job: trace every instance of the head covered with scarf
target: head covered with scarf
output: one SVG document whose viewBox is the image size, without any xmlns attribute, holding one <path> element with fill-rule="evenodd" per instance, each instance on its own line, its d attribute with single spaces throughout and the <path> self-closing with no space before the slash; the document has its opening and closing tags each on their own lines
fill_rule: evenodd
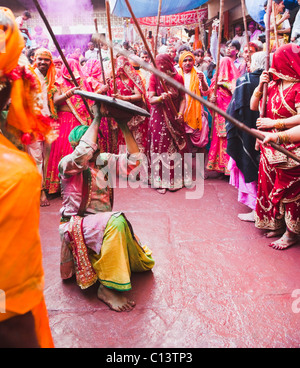
<svg viewBox="0 0 300 368">
<path fill-rule="evenodd" d="M 70 133 L 68 139 L 74 150 L 79 143 L 81 139 L 84 135 L 88 129 L 88 126 L 84 125 L 82 125 L 75 127 Z"/>
<path fill-rule="evenodd" d="M 126 75 L 134 84 L 142 95 L 145 93 L 143 82 L 140 76 L 135 70 L 127 58 L 123 56 L 119 56 L 117 59 L 116 66 L 116 76 L 118 77 L 122 74 Z"/>
<path fill-rule="evenodd" d="M 220 65 L 219 70 L 218 77 L 217 81 L 218 85 L 221 85 L 226 88 L 232 93 L 234 92 L 236 86 L 236 82 L 239 77 L 240 77 L 240 73 L 234 64 L 231 58 L 229 57 L 222 57 L 220 61 Z M 216 74 L 215 74 L 212 80 L 211 84 L 210 89 L 213 89 L 216 82 Z"/>
<path fill-rule="evenodd" d="M 276 50 L 273 56 L 272 65 L 269 71 L 273 76 L 273 80 L 284 80 L 292 82 L 300 82 L 300 46 L 295 44 L 291 43 L 282 46 Z"/>
<path fill-rule="evenodd" d="M 24 40 L 16 22 L 13 14 L 10 9 L 0 7 L 0 43 L 1 47 L 5 46 L 5 52 L 0 52 L 0 78 L 11 82 L 11 91 L 10 95 L 11 101 L 9 108 L 7 120 L 8 127 L 13 127 L 17 139 L 20 138 L 23 144 L 28 144 L 38 136 L 51 137 L 51 128 L 49 119 L 45 119 L 41 113 L 41 107 L 38 101 L 38 95 L 42 93 L 36 76 L 28 66 L 24 66 L 18 65 L 20 56 L 25 45 Z"/>
<path fill-rule="evenodd" d="M 89 84 L 94 93 L 95 92 L 96 92 L 102 87 L 103 83 L 102 70 L 100 61 L 97 59 L 89 59 L 82 68 L 83 73 Z"/>
<path fill-rule="evenodd" d="M 74 95 L 66 101 L 68 105 L 72 112 L 80 122 L 83 125 L 90 125 L 91 121 L 91 118 L 81 97 L 77 95 Z M 70 68 L 78 85 L 83 91 L 92 92 L 92 90 L 84 75 L 78 59 L 77 57 L 69 57 L 67 60 Z M 65 93 L 76 86 L 72 78 L 66 65 L 63 65 L 61 71 L 61 76 L 57 79 L 56 83 L 61 92 L 61 93 Z M 91 107 L 94 102 L 90 100 L 87 100 L 88 105 Z"/>
<path fill-rule="evenodd" d="M 185 110 L 184 119 L 187 124 L 192 128 L 202 130 L 202 106 L 200 102 L 188 96 L 187 99 L 187 105 Z M 191 71 L 191 74 L 189 90 L 198 96 L 201 96 L 201 88 L 199 78 L 196 69 L 193 67 Z M 180 70 L 179 74 L 184 78 L 183 63 L 187 57 L 192 58 L 195 63 L 195 58 L 192 52 L 188 51 L 185 51 L 180 54 L 179 61 Z"/>
<path fill-rule="evenodd" d="M 162 54 L 158 54 L 155 61 L 156 61 L 157 68 L 163 72 L 169 75 L 175 75 L 177 72 L 174 66 L 173 60 L 169 54 L 164 54 L 164 53 Z"/>
</svg>

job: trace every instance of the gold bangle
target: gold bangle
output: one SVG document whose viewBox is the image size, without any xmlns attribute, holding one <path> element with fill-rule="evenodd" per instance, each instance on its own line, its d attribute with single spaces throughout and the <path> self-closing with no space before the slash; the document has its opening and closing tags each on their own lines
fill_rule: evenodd
<svg viewBox="0 0 300 368">
<path fill-rule="evenodd" d="M 290 142 L 290 138 L 288 134 L 283 132 L 281 133 L 279 133 L 278 136 L 277 143 L 281 145 L 282 144 L 289 144 Z"/>
<path fill-rule="evenodd" d="M 275 129 L 280 130 L 285 130 L 286 128 L 286 124 L 285 124 L 283 119 L 278 119 L 275 124 L 274 127 Z"/>
<path fill-rule="evenodd" d="M 180 111 L 178 114 L 179 118 L 181 116 L 182 118 L 183 114 L 182 111 L 181 113 Z"/>
<path fill-rule="evenodd" d="M 254 92 L 254 96 L 260 99 L 262 97 L 263 93 L 263 92 L 260 91 L 256 88 Z"/>
<path fill-rule="evenodd" d="M 161 103 L 163 100 L 162 96 L 159 96 L 158 98 L 158 102 Z"/>
</svg>

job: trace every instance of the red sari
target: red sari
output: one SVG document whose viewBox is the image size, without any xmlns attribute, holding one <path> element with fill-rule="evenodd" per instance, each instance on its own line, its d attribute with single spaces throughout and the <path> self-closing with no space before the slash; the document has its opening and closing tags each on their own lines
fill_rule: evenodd
<svg viewBox="0 0 300 368">
<path fill-rule="evenodd" d="M 132 103 L 144 109 L 148 110 L 148 104 L 147 100 L 145 87 L 143 82 L 140 76 L 129 62 L 127 58 L 121 56 L 117 58 L 116 73 L 116 93 L 125 96 L 131 96 L 135 94 L 134 88 L 137 88 L 142 96 L 142 101 Z M 141 153 L 146 153 L 147 143 L 147 136 L 149 119 L 147 117 L 139 116 L 135 116 L 128 122 L 128 126 L 134 137 L 137 143 Z M 118 128 L 118 151 L 120 146 L 126 146 L 125 141 L 122 132 Z M 126 75 L 130 81 L 124 82 L 121 78 L 121 74 Z M 111 89 L 110 93 L 113 94 L 113 82 L 111 82 Z"/>
<path fill-rule="evenodd" d="M 258 182 L 258 189 L 255 220 L 255 226 L 260 229 L 275 230 L 283 228 L 286 226 L 288 230 L 296 234 L 300 234 L 300 165 L 296 162 L 280 152 L 275 150 L 271 147 L 261 145 L 261 155 Z M 274 55 L 271 71 L 274 80 L 269 84 L 266 117 L 273 119 L 284 119 L 298 114 L 297 110 L 300 106 L 300 75 L 299 58 L 300 46 L 289 44 L 279 48 Z M 300 143 L 298 144 L 285 144 L 281 146 L 300 157 Z M 292 84 L 283 91 L 282 80 L 290 81 Z M 277 132 L 276 128 L 269 131 Z M 294 52 L 293 47 L 295 47 L 297 52 Z"/>
<path fill-rule="evenodd" d="M 65 156 L 73 152 L 73 150 L 69 142 L 68 137 L 73 128 L 80 125 L 91 125 L 91 119 L 89 113 L 86 108 L 81 97 L 74 95 L 65 102 L 72 112 L 59 111 L 57 123 L 59 127 L 59 137 L 54 141 L 52 145 L 48 164 L 46 180 L 46 188 L 51 195 L 60 191 L 60 183 L 58 165 L 61 159 Z M 72 71 L 81 89 L 91 92 L 91 88 L 85 79 L 80 66 L 79 61 L 71 58 L 68 61 Z M 62 95 L 75 86 L 67 69 L 64 65 L 63 67 L 61 77 L 56 82 L 57 88 Z M 90 100 L 87 100 L 91 107 L 92 101 Z"/>
<path fill-rule="evenodd" d="M 164 103 L 151 105 L 151 116 L 149 125 L 148 142 L 148 155 L 150 180 L 152 187 L 157 188 L 179 189 L 183 187 L 183 175 L 175 175 L 180 173 L 179 167 L 183 168 L 183 156 L 187 149 L 187 143 L 184 125 L 178 122 L 169 102 L 165 101 Z M 170 56 L 165 54 L 160 54 L 157 58 L 157 66 L 164 64 L 164 72 L 171 72 L 176 81 L 184 85 L 183 77 L 176 72 L 173 66 Z M 151 75 L 149 83 L 149 92 L 155 92 L 155 96 L 160 96 L 164 91 L 161 83 L 155 75 Z M 169 91 L 172 92 L 173 99 L 172 100 L 177 112 L 179 111 L 180 103 L 185 98 L 185 94 L 177 90 L 172 86 L 166 84 Z M 172 162 L 172 155 L 177 158 Z"/>
</svg>

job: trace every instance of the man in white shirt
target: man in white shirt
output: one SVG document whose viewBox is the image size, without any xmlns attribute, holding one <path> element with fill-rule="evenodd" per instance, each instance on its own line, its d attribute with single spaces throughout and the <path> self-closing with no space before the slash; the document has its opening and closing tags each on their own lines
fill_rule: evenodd
<svg viewBox="0 0 300 368">
<path fill-rule="evenodd" d="M 93 59 L 97 59 L 98 57 L 98 50 L 93 43 L 94 42 L 89 42 L 88 45 L 88 49 L 85 53 L 85 58 L 86 60 Z"/>
<path fill-rule="evenodd" d="M 32 17 L 29 11 L 24 11 L 22 15 L 16 18 L 16 22 L 21 32 L 26 34 L 26 35 L 30 40 L 32 39 L 27 28 L 27 26 L 25 22 Z"/>
</svg>

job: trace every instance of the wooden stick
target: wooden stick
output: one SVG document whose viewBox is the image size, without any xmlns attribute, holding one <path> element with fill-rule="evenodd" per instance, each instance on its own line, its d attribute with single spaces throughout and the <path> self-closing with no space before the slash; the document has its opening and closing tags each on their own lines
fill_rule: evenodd
<svg viewBox="0 0 300 368">
<path fill-rule="evenodd" d="M 104 85 L 108 84 L 106 82 L 106 81 L 104 68 L 102 54 L 101 47 L 101 43 L 100 38 L 98 42 L 99 58 L 101 66 L 102 76 Z M 94 20 L 96 32 L 97 35 L 99 35 L 97 19 L 96 17 Z"/>
<path fill-rule="evenodd" d="M 139 24 L 136 17 L 135 16 L 128 0 L 125 0 L 125 2 L 131 15 L 134 22 L 146 49 L 150 57 L 152 63 L 155 68 L 157 68 L 156 65 L 155 59 L 146 40 L 146 39 Z M 171 99 L 167 100 L 169 101 L 171 108 L 174 114 L 175 115 L 179 114 L 178 113 L 174 104 L 172 100 Z M 161 84 L 165 92 L 168 93 L 168 90 L 165 83 L 163 79 L 160 79 Z"/>
<path fill-rule="evenodd" d="M 245 30 L 246 41 L 249 57 L 251 63 L 251 59 L 249 47 L 249 39 L 247 23 L 246 15 L 246 11 L 245 0 L 241 0 L 242 11 L 243 17 L 244 26 Z"/>
<path fill-rule="evenodd" d="M 72 79 L 75 86 L 79 88 L 79 85 L 74 75 L 66 58 L 62 51 L 60 46 L 48 21 L 46 17 L 37 0 L 33 0 L 34 3 L 40 15 L 43 20 L 48 31 L 65 65 Z M 92 113 L 86 100 L 82 97 L 81 97 L 87 110 L 89 114 L 92 119 L 94 118 Z"/>
<path fill-rule="evenodd" d="M 197 95 L 189 90 L 185 88 L 185 86 L 178 82 L 173 78 L 166 74 L 162 72 L 150 64 L 145 62 L 141 59 L 132 54 L 129 53 L 122 49 L 118 48 L 118 53 L 136 62 L 144 69 L 156 75 L 158 78 L 166 80 L 168 83 L 180 91 L 187 94 L 193 98 L 198 101 L 209 109 L 214 111 L 225 118 L 225 120 L 229 121 L 239 129 L 244 131 L 255 138 L 262 140 L 264 139 L 264 136 L 256 131 L 248 127 L 219 108 L 214 104 L 206 100 L 202 97 Z M 275 142 L 270 142 L 270 145 L 275 149 L 283 153 L 287 156 L 300 163 L 300 158 L 295 155 L 287 150 L 283 147 L 274 143 Z M 107 42 L 108 47 L 113 47 L 113 43 L 109 44 Z"/>
<path fill-rule="evenodd" d="M 108 0 L 106 0 L 106 10 L 108 27 L 109 37 L 110 43 L 112 43 L 112 33 L 110 15 L 110 5 Z M 116 84 L 115 70 L 114 59 L 113 48 L 110 48 L 111 64 L 112 68 L 113 82 L 114 94 L 116 94 L 117 93 Z"/>
<path fill-rule="evenodd" d="M 266 59 L 265 70 L 268 71 L 270 67 L 270 28 L 271 22 L 272 2 L 274 0 L 268 0 L 266 23 Z M 263 91 L 262 104 L 260 116 L 265 118 L 266 114 L 267 95 L 268 91 L 268 85 L 266 82 L 264 85 Z"/>
<path fill-rule="evenodd" d="M 218 82 L 220 64 L 221 52 L 220 54 L 222 38 L 223 20 L 224 4 L 224 0 L 220 0 L 220 5 L 219 24 L 218 44 L 218 50 L 216 63 L 215 82 L 214 91 L 213 95 L 215 98 L 217 94 Z M 213 110 L 212 117 L 211 137 L 212 137 L 214 126 L 215 114 L 215 110 Z"/>
<path fill-rule="evenodd" d="M 275 37 L 276 49 L 279 48 L 278 34 L 277 30 L 276 19 L 275 11 L 276 7 L 275 1 L 274 3 L 273 1 L 272 6 L 273 19 L 274 25 L 274 31 Z"/>
<path fill-rule="evenodd" d="M 158 14 L 157 19 L 157 23 L 156 36 L 154 52 L 154 57 L 156 57 L 157 53 L 158 43 L 158 39 L 160 24 L 161 10 L 162 4 L 162 0 L 159 0 Z"/>
</svg>

